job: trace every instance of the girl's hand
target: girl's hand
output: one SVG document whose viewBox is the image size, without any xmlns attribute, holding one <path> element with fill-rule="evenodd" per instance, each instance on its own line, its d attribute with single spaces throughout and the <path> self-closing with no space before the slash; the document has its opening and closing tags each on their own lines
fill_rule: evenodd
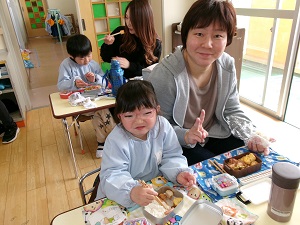
<svg viewBox="0 0 300 225">
<path fill-rule="evenodd" d="M 177 175 L 177 179 L 176 177 L 178 183 L 186 187 L 190 187 L 196 184 L 196 179 L 194 175 L 189 172 L 185 171 L 186 172 L 182 172 Z"/>
<path fill-rule="evenodd" d="M 76 79 L 75 82 L 75 86 L 78 88 L 83 88 L 89 85 L 87 83 L 80 79 Z"/>
<path fill-rule="evenodd" d="M 95 81 L 95 77 L 94 73 L 90 72 L 89 72 L 85 74 L 85 76 L 89 82 L 94 83 Z"/>
<path fill-rule="evenodd" d="M 119 61 L 121 68 L 125 69 L 129 68 L 130 64 L 130 63 L 126 58 L 120 57 L 115 57 L 116 60 Z"/>
<path fill-rule="evenodd" d="M 158 195 L 158 193 L 157 192 L 152 189 L 154 188 L 149 188 L 143 187 L 139 185 L 138 185 L 133 188 L 132 189 L 130 193 L 130 197 L 132 201 L 141 206 L 145 206 L 149 204 L 153 201 L 155 197 L 153 197 Z"/>
<path fill-rule="evenodd" d="M 203 123 L 205 116 L 205 110 L 202 109 L 201 112 L 200 117 L 197 118 L 192 128 L 189 128 L 191 129 L 187 131 L 184 138 L 186 143 L 189 144 L 193 145 L 199 142 L 199 143 L 203 143 L 208 135 L 208 133 L 203 127 Z"/>
<path fill-rule="evenodd" d="M 114 36 L 110 35 L 106 35 L 104 38 L 104 43 L 108 45 L 109 45 L 113 44 L 115 40 Z"/>
</svg>

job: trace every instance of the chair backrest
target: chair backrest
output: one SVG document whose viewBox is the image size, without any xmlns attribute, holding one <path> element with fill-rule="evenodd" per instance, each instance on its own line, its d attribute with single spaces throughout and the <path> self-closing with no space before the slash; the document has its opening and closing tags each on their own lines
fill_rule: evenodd
<svg viewBox="0 0 300 225">
<path fill-rule="evenodd" d="M 79 187 L 82 200 L 83 204 L 86 205 L 86 204 L 94 201 L 96 196 L 97 189 L 100 182 L 99 174 L 101 169 L 101 167 L 98 168 L 84 174 L 79 180 Z M 96 173 L 98 173 L 92 187 L 90 188 L 84 188 L 84 183 L 85 179 Z M 87 197 L 89 197 L 88 201 L 87 202 Z"/>
</svg>

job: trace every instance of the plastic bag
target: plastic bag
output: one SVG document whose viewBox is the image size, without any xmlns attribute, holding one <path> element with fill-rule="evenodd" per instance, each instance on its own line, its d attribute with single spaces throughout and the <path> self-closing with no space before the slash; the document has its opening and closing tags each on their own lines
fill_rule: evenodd
<svg viewBox="0 0 300 225">
<path fill-rule="evenodd" d="M 85 107 L 83 108 L 87 108 L 87 109 L 96 107 L 96 104 L 95 103 L 91 101 L 89 97 L 86 98 L 82 96 L 79 92 L 74 92 L 76 93 L 71 94 L 68 98 L 69 103 L 73 106 L 76 106 L 81 105 Z"/>
<path fill-rule="evenodd" d="M 233 135 L 239 138 L 244 141 L 245 145 L 247 146 L 250 141 L 254 144 L 261 146 L 264 148 L 268 148 L 269 147 L 271 143 L 275 141 L 275 139 L 268 137 L 264 135 L 260 132 L 255 130 L 257 129 L 255 127 L 252 123 L 252 122 L 241 117 L 237 116 L 229 116 L 228 118 L 227 116 L 229 126 Z"/>
<path fill-rule="evenodd" d="M 223 212 L 222 225 L 233 224 L 238 224 L 249 225 L 254 224 L 254 223 L 258 218 L 258 216 L 248 211 L 243 204 L 239 203 L 236 199 L 222 199 L 215 203 L 217 205 L 221 208 Z"/>
</svg>

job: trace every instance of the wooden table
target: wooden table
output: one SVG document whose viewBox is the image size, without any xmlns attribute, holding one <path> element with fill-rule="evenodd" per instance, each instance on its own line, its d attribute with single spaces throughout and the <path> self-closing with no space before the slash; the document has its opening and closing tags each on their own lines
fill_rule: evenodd
<svg viewBox="0 0 300 225">
<path fill-rule="evenodd" d="M 104 97 L 93 102 L 97 105 L 96 106 L 95 108 L 87 109 L 82 106 L 71 106 L 68 101 L 68 99 L 61 99 L 58 91 L 49 95 L 50 103 L 52 111 L 53 117 L 57 119 L 61 119 L 65 131 L 66 137 L 69 147 L 70 152 L 72 157 L 74 168 L 74 170 L 76 178 L 78 177 L 78 170 L 73 147 L 70 135 L 70 127 L 76 124 L 78 125 L 77 120 L 78 117 L 82 114 L 84 114 L 94 112 L 103 109 L 114 107 L 115 103 L 115 98 L 106 98 Z M 83 149 L 82 142 L 80 127 L 78 126 L 77 129 L 78 127 L 81 148 Z M 73 117 L 74 119 L 70 124 L 68 123 L 67 118 L 68 117 Z"/>
</svg>

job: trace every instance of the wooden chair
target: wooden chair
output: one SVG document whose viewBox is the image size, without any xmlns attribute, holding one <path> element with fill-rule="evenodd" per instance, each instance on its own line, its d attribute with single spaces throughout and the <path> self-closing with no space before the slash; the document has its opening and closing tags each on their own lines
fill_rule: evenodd
<svg viewBox="0 0 300 225">
<path fill-rule="evenodd" d="M 84 174 L 79 180 L 79 187 L 82 200 L 83 204 L 85 205 L 94 201 L 95 201 L 96 196 L 97 194 L 97 190 L 100 183 L 99 172 L 100 174 L 101 167 L 98 168 Z M 85 179 L 96 173 L 98 173 L 98 175 L 96 177 L 92 187 L 90 188 L 86 188 L 84 184 Z M 87 199 L 88 197 L 88 201 Z"/>
</svg>

